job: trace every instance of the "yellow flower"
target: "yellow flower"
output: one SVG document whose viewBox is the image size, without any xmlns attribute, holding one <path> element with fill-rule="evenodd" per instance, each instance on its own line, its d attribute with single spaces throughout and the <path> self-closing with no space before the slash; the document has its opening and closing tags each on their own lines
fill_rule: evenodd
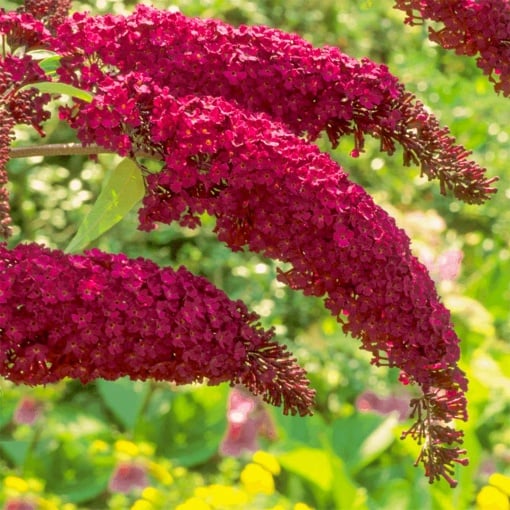
<svg viewBox="0 0 510 510">
<path fill-rule="evenodd" d="M 147 487 L 143 489 L 141 494 L 142 498 L 153 504 L 158 505 L 164 503 L 165 497 L 163 493 L 159 490 L 153 487 Z"/>
<path fill-rule="evenodd" d="M 484 486 L 478 494 L 476 499 L 479 510 L 509 510 L 510 508 L 508 497 L 500 491 L 495 487 L 491 486 Z"/>
<path fill-rule="evenodd" d="M 304 503 L 300 502 L 299 502 L 294 505 L 293 510 L 314 510 L 313 508 Z"/>
<path fill-rule="evenodd" d="M 275 489 L 273 476 L 269 471 L 258 464 L 248 463 L 240 474 L 241 481 L 246 490 L 250 494 L 270 494 L 274 493 Z"/>
<path fill-rule="evenodd" d="M 209 505 L 201 499 L 197 497 L 193 497 L 186 500 L 185 502 L 178 505 L 175 510 L 212 510 L 211 506 Z"/>
<path fill-rule="evenodd" d="M 274 475 L 279 475 L 281 470 L 278 462 L 275 456 L 267 452 L 262 451 L 258 451 L 254 453 L 252 458 L 254 462 L 262 466 Z"/>
<path fill-rule="evenodd" d="M 116 441 L 114 446 L 116 451 L 119 453 L 124 454 L 132 458 L 138 456 L 140 452 L 138 446 L 134 443 L 130 441 L 123 440 Z"/>
<path fill-rule="evenodd" d="M 196 488 L 195 491 L 195 496 L 203 500 L 214 507 L 218 507 L 222 508 L 230 506 L 234 506 L 245 505 L 248 501 L 248 497 L 246 493 L 237 488 L 225 485 L 213 484 L 208 486 Z"/>
<path fill-rule="evenodd" d="M 141 454 L 147 457 L 151 457 L 153 456 L 155 451 L 155 447 L 153 444 L 145 442 L 141 442 L 138 446 L 140 455 Z"/>
<path fill-rule="evenodd" d="M 10 489 L 20 494 L 25 493 L 29 491 L 29 485 L 27 481 L 22 478 L 15 476 L 7 476 L 4 480 L 4 486 L 6 489 Z"/>
<path fill-rule="evenodd" d="M 149 464 L 149 470 L 152 475 L 159 481 L 165 485 L 169 485 L 173 483 L 174 479 L 168 468 L 164 466 L 161 462 L 159 463 L 151 461 Z"/>
<path fill-rule="evenodd" d="M 140 499 L 140 500 L 135 501 L 130 510 L 154 510 L 155 507 L 149 501 Z"/>
<path fill-rule="evenodd" d="M 510 477 L 504 475 L 499 473 L 495 473 L 490 476 L 489 481 L 490 485 L 495 487 L 504 493 L 508 496 L 510 496 Z"/>
<path fill-rule="evenodd" d="M 102 440 L 94 440 L 90 445 L 88 450 L 90 454 L 103 453 L 109 451 L 109 444 Z"/>
<path fill-rule="evenodd" d="M 44 490 L 44 484 L 41 480 L 34 478 L 31 478 L 27 479 L 28 486 L 30 491 L 34 493 L 42 493 Z"/>
<path fill-rule="evenodd" d="M 37 503 L 38 507 L 37 505 L 38 510 L 59 510 L 60 506 L 56 501 L 52 501 L 48 499 L 42 498 L 38 498 Z"/>
</svg>

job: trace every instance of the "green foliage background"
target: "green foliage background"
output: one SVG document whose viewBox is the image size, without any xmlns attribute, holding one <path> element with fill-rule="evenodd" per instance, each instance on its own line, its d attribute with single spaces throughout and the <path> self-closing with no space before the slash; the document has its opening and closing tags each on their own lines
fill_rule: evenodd
<svg viewBox="0 0 510 510">
<path fill-rule="evenodd" d="M 212 220 L 205 218 L 203 227 L 195 232 L 170 225 L 149 234 L 136 231 L 136 212 L 132 212 L 93 244 L 104 250 L 151 258 L 162 265 L 185 265 L 193 272 L 207 276 L 233 298 L 243 299 L 288 345 L 308 371 L 318 394 L 316 415 L 310 418 L 283 417 L 278 409 L 270 409 L 278 429 L 279 439 L 262 446 L 276 455 L 284 471 L 276 479 L 277 493 L 255 502 L 253 508 L 267 509 L 301 501 L 317 509 L 475 509 L 475 495 L 492 471 L 510 474 L 510 436 L 507 419 L 510 408 L 510 240 L 509 99 L 498 97 L 473 60 L 444 51 L 426 40 L 426 27 L 404 27 L 402 13 L 392 9 L 392 1 L 346 0 L 234 0 L 183 0 L 172 3 L 187 15 L 221 18 L 233 24 L 260 23 L 299 33 L 316 45 L 333 44 L 355 57 L 367 56 L 386 65 L 448 126 L 458 141 L 473 152 L 473 157 L 493 175 L 500 175 L 497 195 L 484 206 L 469 206 L 439 194 L 438 185 L 419 177 L 419 169 L 402 167 L 401 153 L 389 158 L 378 151 L 378 141 L 369 141 L 365 152 L 355 160 L 349 156 L 354 142 L 346 137 L 333 154 L 355 180 L 370 190 L 378 203 L 390 211 L 411 236 L 417 254 L 439 255 L 452 247 L 464 251 L 461 276 L 454 282 L 438 282 L 439 289 L 452 314 L 462 342 L 462 367 L 469 376 L 469 422 L 463 425 L 471 465 L 458 470 L 459 487 L 452 491 L 443 481 L 430 487 L 420 470 L 413 467 L 417 446 L 397 439 L 404 426 L 394 416 L 358 412 L 355 399 L 367 388 L 383 396 L 404 395 L 394 372 L 373 368 L 355 341 L 344 335 L 319 301 L 290 291 L 275 282 L 275 264 L 248 253 L 232 253 L 212 235 Z M 42 388 L 17 387 L 0 380 L 0 480 L 8 475 L 44 480 L 42 508 L 63 508 L 66 501 L 86 509 L 128 509 L 137 497 L 108 493 L 107 482 L 120 456 L 112 445 L 119 439 L 127 439 L 141 446 L 141 456 L 152 465 L 151 482 L 166 498 L 162 508 L 173 508 L 192 494 L 195 487 L 212 483 L 237 485 L 240 471 L 249 459 L 221 459 L 216 451 L 225 431 L 228 387 L 182 387 L 122 380 L 114 383 L 101 380 L 84 387 L 72 381 Z M 105 174 L 121 161 L 114 155 L 101 155 L 96 163 L 81 156 L 17 159 L 9 162 L 12 207 L 16 228 L 11 244 L 31 240 L 64 249 L 100 192 Z M 14 425 L 12 417 L 19 400 L 27 394 L 43 401 L 43 414 L 35 426 Z M 130 11 L 136 2 L 100 0 L 74 3 L 73 9 L 122 13 Z M 74 133 L 53 118 L 46 124 L 46 143 L 74 141 Z M 32 131 L 17 129 L 16 145 L 42 143 Z M 158 473 L 167 469 L 175 480 L 169 484 Z M 0 505 L 5 501 L 9 490 L 0 487 Z M 168 9 L 168 0 L 158 0 L 153 5 Z M 108 446 L 100 452 L 93 450 L 100 440 Z"/>
</svg>

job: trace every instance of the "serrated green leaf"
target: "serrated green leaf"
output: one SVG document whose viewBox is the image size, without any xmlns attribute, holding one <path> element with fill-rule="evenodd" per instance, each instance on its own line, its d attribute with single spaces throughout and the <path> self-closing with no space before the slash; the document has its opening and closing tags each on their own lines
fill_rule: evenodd
<svg viewBox="0 0 510 510">
<path fill-rule="evenodd" d="M 19 89 L 19 91 L 23 91 L 32 88 L 34 88 L 44 93 L 57 94 L 65 94 L 82 100 L 89 103 L 93 100 L 93 95 L 86 91 L 73 86 L 68 84 L 57 82 L 40 82 L 36 83 L 28 84 Z"/>
<path fill-rule="evenodd" d="M 144 195 L 144 185 L 141 171 L 133 161 L 127 158 L 109 172 L 105 178 L 101 192 L 92 208 L 83 220 L 76 233 L 65 250 L 66 253 L 82 251 L 86 246 L 120 221 Z"/>
</svg>

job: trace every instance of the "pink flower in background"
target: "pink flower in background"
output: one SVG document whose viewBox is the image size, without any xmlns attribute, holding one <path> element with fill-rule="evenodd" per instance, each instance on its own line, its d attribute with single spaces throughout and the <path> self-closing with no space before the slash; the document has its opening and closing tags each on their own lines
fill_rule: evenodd
<svg viewBox="0 0 510 510">
<path fill-rule="evenodd" d="M 259 448 L 258 437 L 263 436 L 272 440 L 276 438 L 276 431 L 271 417 L 260 398 L 256 397 L 249 393 L 241 387 L 236 387 L 231 390 L 229 396 L 227 414 L 228 428 L 219 448 L 221 454 L 227 456 L 239 456 L 246 452 L 256 452 Z"/>
<path fill-rule="evenodd" d="M 116 467 L 108 483 L 108 489 L 112 492 L 129 493 L 136 490 L 141 490 L 149 485 L 149 481 L 146 468 L 138 462 L 130 461 L 125 461 L 119 463 Z"/>
<path fill-rule="evenodd" d="M 444 251 L 435 257 L 431 256 L 422 256 L 421 259 L 429 271 L 432 277 L 436 282 L 445 281 L 451 281 L 457 279 L 460 273 L 463 256 L 462 250 L 454 249 L 450 249 Z"/>
<path fill-rule="evenodd" d="M 13 422 L 19 425 L 21 424 L 32 425 L 38 420 L 42 413 L 43 406 L 41 402 L 31 397 L 23 397 L 18 403 L 13 416 Z"/>
<path fill-rule="evenodd" d="M 2 510 L 38 510 L 38 505 L 34 502 L 30 501 L 26 499 L 21 499 L 18 498 L 14 499 L 9 499 L 5 504 Z"/>
<path fill-rule="evenodd" d="M 396 412 L 398 416 L 399 421 L 403 421 L 407 419 L 409 415 L 409 395 L 401 396 L 396 395 L 384 396 L 380 396 L 371 391 L 365 391 L 356 398 L 356 408 L 361 412 L 372 412 L 383 415 L 388 415 Z"/>
</svg>

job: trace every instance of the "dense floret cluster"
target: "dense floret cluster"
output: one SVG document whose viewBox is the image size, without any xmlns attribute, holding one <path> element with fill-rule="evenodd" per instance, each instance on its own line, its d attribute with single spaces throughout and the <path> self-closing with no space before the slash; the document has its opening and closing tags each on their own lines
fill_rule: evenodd
<svg viewBox="0 0 510 510">
<path fill-rule="evenodd" d="M 234 28 L 220 21 L 189 18 L 177 13 L 139 6 L 132 16 L 89 16 L 78 12 L 59 27 L 58 38 L 51 44 L 57 52 L 64 55 L 61 78 L 84 88 L 94 90 L 97 81 L 103 74 L 124 76 L 132 72 L 141 73 L 174 96 L 199 95 L 222 97 L 248 110 L 267 113 L 298 135 L 306 134 L 309 140 L 315 140 L 321 132 L 326 132 L 334 146 L 342 135 L 354 134 L 355 145 L 354 156 L 363 149 L 365 134 L 380 138 L 381 150 L 393 153 L 397 144 L 403 146 L 404 164 L 420 164 L 422 173 L 433 179 L 440 179 L 442 193 L 451 188 L 457 197 L 471 203 L 481 203 L 495 191 L 484 170 L 468 158 L 470 152 L 456 145 L 447 128 L 442 128 L 435 117 L 389 73 L 388 69 L 367 59 L 357 60 L 347 56 L 334 47 L 315 48 L 298 36 L 261 26 Z"/>
<path fill-rule="evenodd" d="M 8 180 L 6 166 L 9 156 L 9 149 L 12 139 L 12 130 L 15 124 L 25 124 L 33 126 L 41 136 L 43 136 L 42 123 L 49 118 L 49 113 L 43 109 L 51 97 L 47 94 L 42 94 L 34 89 L 19 91 L 21 87 L 27 84 L 43 80 L 44 74 L 40 68 L 29 56 L 17 57 L 7 55 L 4 57 L 0 56 L 0 236 L 6 238 L 10 235 L 11 227 L 9 201 L 6 186 Z M 2 33 L 2 25 L 0 20 L 0 38 Z"/>
<path fill-rule="evenodd" d="M 334 161 L 315 146 L 289 132 L 285 125 L 271 120 L 267 115 L 240 109 L 222 98 L 189 96 L 177 98 L 138 72 L 105 79 L 97 85 L 95 100 L 73 116 L 73 110 L 65 112 L 66 117 L 78 130 L 81 139 L 113 149 L 122 143 L 126 152 L 142 148 L 158 156 L 164 164 L 160 172 L 146 174 L 146 194 L 140 214 L 140 228 L 150 230 L 158 223 L 178 222 L 192 228 L 200 223 L 199 214 L 206 212 L 217 217 L 216 233 L 233 250 L 247 248 L 271 258 L 292 263 L 292 269 L 278 276 L 282 281 L 308 295 L 324 296 L 326 305 L 343 324 L 344 330 L 361 339 L 364 348 L 371 352 L 374 364 L 400 367 L 405 382 L 419 383 L 432 414 L 423 423 L 438 417 L 446 423 L 455 418 L 465 419 L 465 377 L 456 365 L 459 355 L 458 339 L 453 329 L 448 312 L 440 302 L 426 268 L 411 255 L 408 238 L 361 187 L 349 181 L 346 174 Z M 438 424 L 433 440 L 442 443 L 442 429 L 451 438 L 451 429 Z"/>
<path fill-rule="evenodd" d="M 69 255 L 34 244 L 26 244 L 11 250 L 0 244 L 0 375 L 15 382 L 30 384 L 44 384 L 71 377 L 86 383 L 96 378 L 115 379 L 125 376 L 140 380 L 150 378 L 183 384 L 206 380 L 211 384 L 229 381 L 242 384 L 271 403 L 284 406 L 284 413 L 310 414 L 314 391 L 309 389 L 305 374 L 285 348 L 272 340 L 273 331 L 263 331 L 257 323 L 258 316 L 248 311 L 242 302 L 234 302 L 205 279 L 193 275 L 183 268 L 175 271 L 169 268 L 161 268 L 147 259 L 132 260 L 122 255 L 108 254 L 95 250 L 82 255 Z"/>
<path fill-rule="evenodd" d="M 412 25 L 423 24 L 425 20 L 431 20 L 440 23 L 443 27 L 437 30 L 429 26 L 429 38 L 446 49 L 453 49 L 457 54 L 471 56 L 478 55 L 477 64 L 494 84 L 495 92 L 501 92 L 506 96 L 510 96 L 510 2 L 506 0 L 450 0 L 446 2 L 442 0 L 396 0 L 395 7 L 404 11 L 407 15 L 406 22 Z"/>
</svg>

